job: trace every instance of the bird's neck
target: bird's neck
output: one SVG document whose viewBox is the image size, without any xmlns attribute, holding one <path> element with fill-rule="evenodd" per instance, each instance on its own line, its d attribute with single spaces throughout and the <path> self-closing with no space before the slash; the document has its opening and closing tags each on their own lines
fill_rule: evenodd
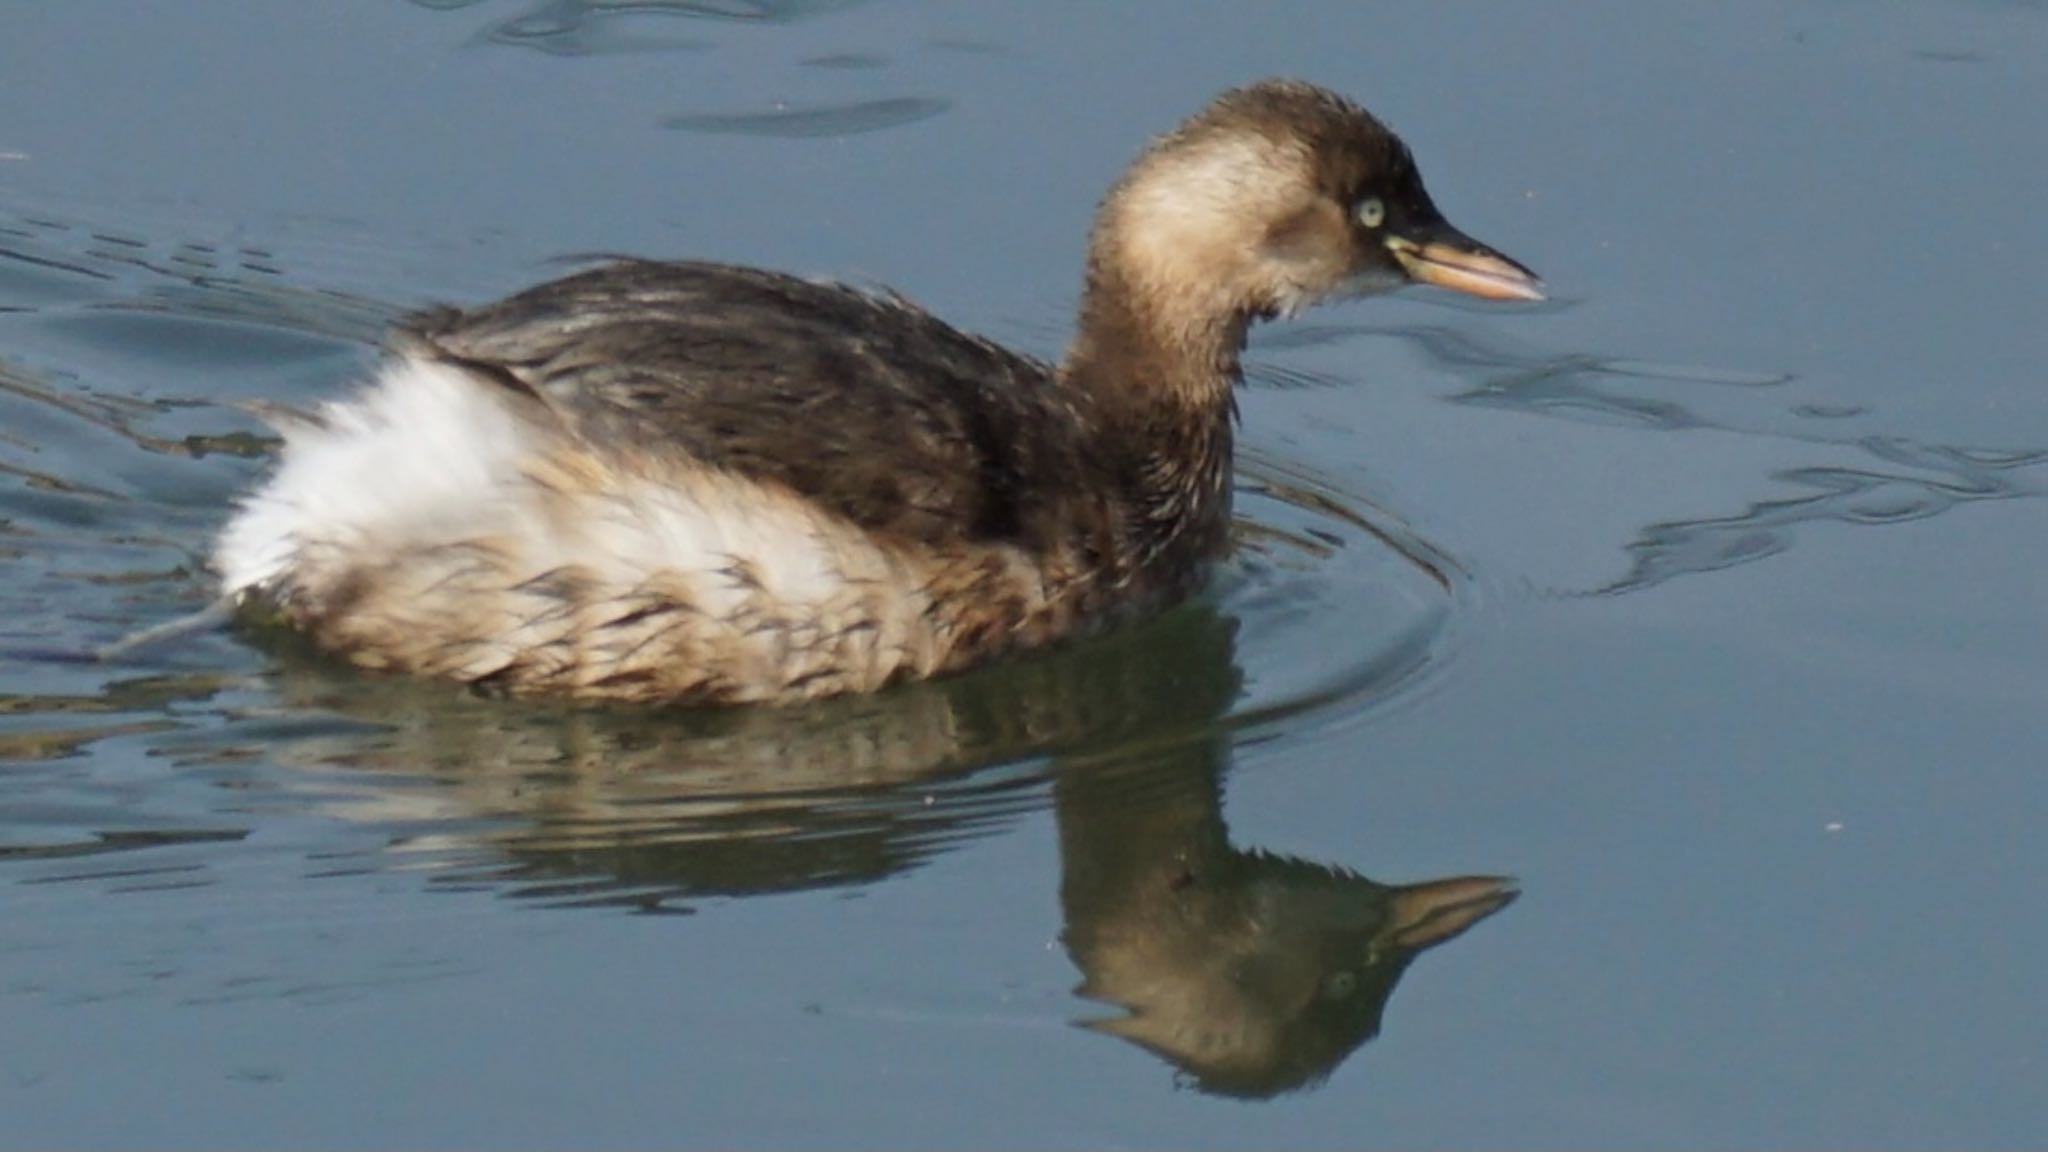
<svg viewBox="0 0 2048 1152">
<path fill-rule="evenodd" d="M 1130 535 L 1142 570 L 1177 579 L 1224 552 L 1231 507 L 1231 465 L 1236 407 L 1234 389 L 1241 380 L 1241 355 L 1250 315 L 1189 306 L 1145 292 L 1112 265 L 1098 261 L 1090 269 L 1078 333 L 1061 370 L 1062 381 L 1093 416 L 1103 458 L 1119 461 Z"/>
</svg>

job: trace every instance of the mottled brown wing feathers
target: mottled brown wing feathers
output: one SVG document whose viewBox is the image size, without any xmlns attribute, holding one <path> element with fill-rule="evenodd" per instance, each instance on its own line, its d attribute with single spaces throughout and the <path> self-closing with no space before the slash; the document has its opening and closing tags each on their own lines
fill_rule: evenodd
<svg viewBox="0 0 2048 1152">
<path fill-rule="evenodd" d="M 469 312 L 442 308 L 415 316 L 402 335 L 405 349 L 459 365 L 542 404 L 568 432 L 599 448 L 681 454 L 750 478 L 784 485 L 865 527 L 937 544 L 1014 537 L 1021 529 L 1026 488 L 1047 469 L 1080 462 L 1080 446 L 1046 438 L 1077 435 L 1072 420 L 1046 420 L 1053 382 L 1048 367 L 961 332 L 902 301 L 764 271 L 709 264 L 630 261 L 605 265 Z"/>
</svg>

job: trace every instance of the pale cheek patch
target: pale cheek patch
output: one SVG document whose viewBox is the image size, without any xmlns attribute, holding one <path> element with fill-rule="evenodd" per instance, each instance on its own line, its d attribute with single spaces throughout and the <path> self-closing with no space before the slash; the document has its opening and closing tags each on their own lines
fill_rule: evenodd
<svg viewBox="0 0 2048 1152">
<path fill-rule="evenodd" d="M 1226 313 L 1243 306 L 1272 306 L 1288 313 L 1313 302 L 1342 274 L 1330 253 L 1343 251 L 1346 223 L 1341 213 L 1315 196 L 1306 175 L 1308 161 L 1297 149 L 1257 137 L 1212 141 L 1195 150 L 1158 157 L 1133 177 L 1116 206 L 1115 227 L 1125 271 L 1142 284 L 1147 294 L 1192 315 Z"/>
<path fill-rule="evenodd" d="M 1178 295 L 1197 287 L 1225 284 L 1259 245 L 1259 201 L 1269 194 L 1253 180 L 1278 162 L 1270 146 L 1251 140 L 1230 140 L 1188 153 L 1160 159 L 1134 177 L 1118 207 L 1116 226 L 1123 249 L 1125 267 L 1148 284 L 1152 291 Z"/>
</svg>

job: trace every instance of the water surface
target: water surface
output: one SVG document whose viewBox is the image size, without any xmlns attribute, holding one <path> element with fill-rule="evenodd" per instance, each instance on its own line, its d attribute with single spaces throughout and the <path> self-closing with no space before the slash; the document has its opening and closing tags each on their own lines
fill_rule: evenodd
<svg viewBox="0 0 2048 1152">
<path fill-rule="evenodd" d="M 316 14 L 250 0 L 188 15 L 25 6 L 3 18 L 0 145 L 0 911 L 0 1103 L 18 1145 L 622 1146 L 2033 1146 L 2048 1129 L 2040 990 L 2048 628 L 2037 575 L 2048 562 L 2048 340 L 2038 322 L 2048 11 L 1990 0 L 1726 5 L 1684 13 L 1589 0 L 1530 11 L 1435 5 L 411 2 Z M 1419 294 L 1334 308 L 1260 333 L 1246 393 L 1236 552 L 1207 596 L 1155 620 L 947 682 L 810 708 L 705 714 L 513 704 L 341 670 L 283 636 L 214 629 L 96 661 L 101 647 L 205 606 L 207 541 L 275 448 L 248 401 L 304 406 L 336 393 L 375 362 L 377 333 L 410 306 L 505 292 L 592 250 L 712 256 L 896 285 L 953 320 L 1048 357 L 1062 346 L 1090 207 L 1136 146 L 1226 85 L 1281 72 L 1351 91 L 1404 131 L 1451 218 L 1545 272 L 1556 302 L 1514 311 Z"/>
</svg>

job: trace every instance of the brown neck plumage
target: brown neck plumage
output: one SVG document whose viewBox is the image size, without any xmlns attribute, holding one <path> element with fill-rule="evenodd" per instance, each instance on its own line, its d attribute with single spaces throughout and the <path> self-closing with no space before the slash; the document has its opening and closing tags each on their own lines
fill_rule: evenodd
<svg viewBox="0 0 2048 1152">
<path fill-rule="evenodd" d="M 1100 245 L 1091 258 L 1077 336 L 1060 373 L 1064 384 L 1093 413 L 1104 459 L 1118 460 L 1128 528 L 1140 572 L 1185 574 L 1224 551 L 1231 508 L 1230 470 L 1236 409 L 1234 388 L 1241 380 L 1240 356 L 1250 318 L 1245 312 L 1205 310 L 1150 290 Z"/>
</svg>

